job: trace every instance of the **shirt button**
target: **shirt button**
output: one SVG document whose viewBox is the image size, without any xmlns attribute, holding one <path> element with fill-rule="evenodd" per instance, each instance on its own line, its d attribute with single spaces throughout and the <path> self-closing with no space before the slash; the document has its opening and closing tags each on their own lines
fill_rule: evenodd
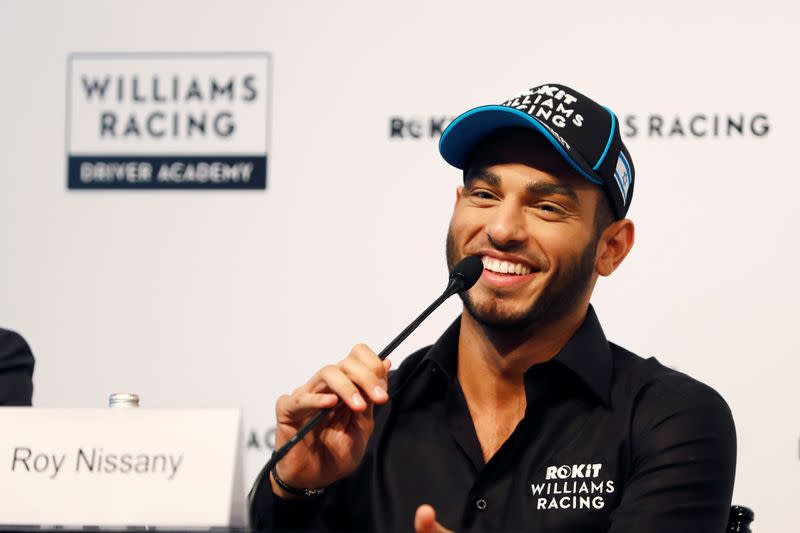
<svg viewBox="0 0 800 533">
<path fill-rule="evenodd" d="M 487 503 L 485 499 L 479 499 L 475 501 L 475 505 L 478 510 L 482 511 L 486 509 L 487 507 Z"/>
</svg>

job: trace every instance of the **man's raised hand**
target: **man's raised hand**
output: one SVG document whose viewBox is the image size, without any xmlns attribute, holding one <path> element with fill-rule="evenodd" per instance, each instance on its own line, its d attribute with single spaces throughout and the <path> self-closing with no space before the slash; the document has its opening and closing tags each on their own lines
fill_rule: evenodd
<svg viewBox="0 0 800 533">
<path fill-rule="evenodd" d="M 359 344 L 354 347 L 346 358 L 336 365 L 329 365 L 321 369 L 306 383 L 289 395 L 282 395 L 276 402 L 276 416 L 277 424 L 275 442 L 277 449 L 287 441 L 312 417 L 321 409 L 333 407 L 340 402 L 345 403 L 333 411 L 298 443 L 277 465 L 278 476 L 287 484 L 297 488 L 321 488 L 329 485 L 354 471 L 363 457 L 367 442 L 373 431 L 373 405 L 388 402 L 388 372 L 391 362 L 380 359 L 367 345 Z M 283 497 L 291 497 L 272 480 L 273 492 Z"/>
</svg>

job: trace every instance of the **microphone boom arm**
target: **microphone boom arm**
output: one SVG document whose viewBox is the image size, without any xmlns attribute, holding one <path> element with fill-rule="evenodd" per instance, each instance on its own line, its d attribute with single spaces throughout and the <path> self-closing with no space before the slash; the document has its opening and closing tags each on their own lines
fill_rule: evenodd
<svg viewBox="0 0 800 533">
<path fill-rule="evenodd" d="M 435 310 L 445 301 L 454 294 L 470 288 L 477 280 L 483 267 L 482 263 L 476 257 L 470 256 L 456 265 L 449 279 L 447 287 L 444 292 L 404 329 L 377 355 L 382 361 L 389 355 Z M 253 502 L 258 488 L 264 475 L 269 473 L 282 458 L 331 411 L 343 404 L 341 402 L 332 407 L 322 409 L 302 426 L 286 443 L 274 452 L 259 474 L 248 496 L 252 527 L 254 517 L 252 511 Z"/>
</svg>

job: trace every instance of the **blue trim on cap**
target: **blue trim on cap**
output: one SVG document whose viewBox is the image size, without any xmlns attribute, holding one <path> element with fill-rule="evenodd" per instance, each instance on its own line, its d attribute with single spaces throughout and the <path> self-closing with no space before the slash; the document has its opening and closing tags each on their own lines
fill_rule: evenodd
<svg viewBox="0 0 800 533">
<path fill-rule="evenodd" d="M 526 113 L 511 107 L 496 105 L 485 105 L 467 111 L 452 121 L 442 134 L 439 143 L 439 151 L 443 158 L 452 165 L 461 168 L 458 164 L 454 164 L 448 156 L 454 156 L 451 152 L 457 149 L 451 150 L 445 147 L 447 137 L 462 121 L 476 114 L 490 112 L 494 113 L 499 112 L 524 119 L 522 126 L 529 126 L 543 134 L 569 164 L 575 170 L 583 177 L 595 184 L 603 186 L 604 182 L 588 173 L 577 164 L 550 131 L 537 120 Z M 498 129 L 521 124 L 504 124 L 499 121 L 495 121 L 494 125 L 482 131 L 480 138 Z"/>
<path fill-rule="evenodd" d="M 612 122 L 611 125 L 611 130 L 604 150 L 600 158 L 596 164 L 592 169 L 596 171 L 600 166 L 604 160 L 607 155 L 612 142 L 616 126 L 616 119 L 614 114 L 611 110 L 606 107 L 604 107 L 611 117 Z"/>
</svg>

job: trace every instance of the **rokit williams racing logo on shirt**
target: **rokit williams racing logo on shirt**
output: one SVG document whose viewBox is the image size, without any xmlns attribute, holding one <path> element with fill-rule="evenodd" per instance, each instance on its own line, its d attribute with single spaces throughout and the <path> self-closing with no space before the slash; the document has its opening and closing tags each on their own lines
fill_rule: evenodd
<svg viewBox="0 0 800 533">
<path fill-rule="evenodd" d="M 270 54 L 261 52 L 241 53 L 103 53 L 71 54 L 68 60 L 67 128 L 68 188 L 75 189 L 265 189 L 270 131 Z"/>
<path fill-rule="evenodd" d="M 603 480 L 602 464 L 598 463 L 577 464 L 556 466 L 547 466 L 545 473 L 544 480 L 530 484 L 532 493 L 536 500 L 536 510 L 565 509 L 579 510 L 581 509 L 596 510 L 604 509 L 606 503 L 605 496 L 614 493 L 615 489 L 613 480 Z"/>
</svg>

